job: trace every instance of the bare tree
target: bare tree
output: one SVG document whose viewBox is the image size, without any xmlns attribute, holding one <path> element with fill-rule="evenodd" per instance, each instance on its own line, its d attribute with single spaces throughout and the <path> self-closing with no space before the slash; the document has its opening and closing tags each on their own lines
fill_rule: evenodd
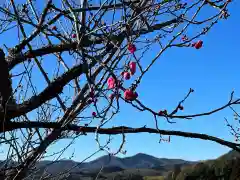
<svg viewBox="0 0 240 180">
<path fill-rule="evenodd" d="M 95 133 L 95 139 L 100 151 L 106 151 L 113 155 L 124 152 L 123 147 L 127 133 L 152 133 L 160 135 L 160 140 L 166 140 L 165 136 L 178 136 L 212 141 L 239 151 L 239 144 L 205 134 L 168 130 L 162 130 L 158 128 L 158 119 L 164 119 L 170 123 L 175 123 L 175 119 L 188 119 L 211 115 L 224 109 L 239 104 L 240 99 L 235 99 L 232 92 L 229 101 L 223 106 L 208 112 L 182 115 L 178 115 L 179 111 L 183 110 L 183 104 L 194 91 L 190 89 L 182 100 L 177 103 L 173 111 L 162 110 L 158 113 L 138 98 L 137 89 L 142 80 L 162 54 L 170 48 L 191 48 L 200 49 L 203 44 L 201 37 L 209 32 L 212 27 L 220 21 L 228 18 L 229 14 L 227 8 L 231 0 L 200 0 L 183 3 L 179 0 L 136 0 L 132 1 L 116 0 L 97 1 L 93 2 L 85 0 L 64 0 L 58 1 L 48 0 L 44 1 L 30 0 L 21 1 L 15 0 L 1 2 L 0 13 L 0 35 L 5 37 L 6 41 L 1 41 L 0 62 L 0 82 L 1 106 L 0 113 L 1 119 L 0 128 L 2 143 L 7 145 L 8 151 L 2 171 L 2 177 L 6 179 L 24 179 L 37 171 L 35 164 L 44 157 L 48 147 L 54 142 L 67 137 L 76 138 L 91 133 Z M 149 112 L 156 124 L 155 128 L 125 126 L 108 128 L 105 127 L 119 112 L 122 103 L 126 103 L 141 111 Z M 105 144 L 101 144 L 99 140 L 99 134 L 112 135 L 122 135 L 122 143 L 116 152 L 110 152 L 108 145 L 111 139 Z M 145 56 L 153 47 L 159 49 L 154 58 L 143 61 Z M 188 34 L 189 27 L 197 27 L 200 32 Z M 203 8 L 210 9 L 209 14 L 204 14 Z M 129 87 L 126 83 L 130 78 L 132 83 Z M 92 123 L 93 118 L 99 125 Z M 93 107 L 95 110 L 89 113 Z M 12 41 L 7 41 L 9 37 Z"/>
</svg>

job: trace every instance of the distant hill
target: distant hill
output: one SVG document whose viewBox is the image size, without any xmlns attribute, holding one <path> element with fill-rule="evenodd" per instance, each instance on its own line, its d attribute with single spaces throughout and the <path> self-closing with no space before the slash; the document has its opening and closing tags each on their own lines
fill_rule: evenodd
<svg viewBox="0 0 240 180">
<path fill-rule="evenodd" d="M 79 163 L 74 161 L 68 160 L 63 160 L 55 162 L 47 161 L 42 161 L 37 164 L 36 168 L 40 170 L 33 176 L 32 174 L 31 178 L 40 178 L 40 176 L 44 174 L 45 176 L 49 175 L 54 176 L 62 172 L 68 172 L 69 179 L 76 179 L 80 177 L 85 180 L 88 177 L 92 177 L 96 176 L 102 167 L 105 167 L 101 170 L 101 174 L 105 179 L 110 177 L 119 176 L 124 174 L 124 176 L 129 175 L 129 176 L 134 175 L 148 176 L 165 175 L 168 171 L 172 170 L 175 165 L 185 166 L 186 165 L 196 164 L 198 162 L 192 162 L 179 159 L 175 159 L 157 158 L 153 156 L 142 153 L 139 153 L 133 156 L 124 158 L 120 158 L 115 156 L 111 156 L 106 155 L 89 162 L 83 163 Z"/>
<path fill-rule="evenodd" d="M 88 163 L 86 163 L 81 167 L 92 168 L 99 168 L 104 165 L 106 167 L 116 166 L 122 168 L 122 169 L 137 168 L 156 168 L 160 166 L 170 165 L 179 164 L 189 163 L 191 164 L 193 162 L 186 161 L 179 159 L 171 159 L 161 158 L 157 158 L 153 156 L 141 153 L 139 153 L 135 155 L 130 157 L 123 158 L 115 157 L 103 156 L 95 160 Z"/>
<path fill-rule="evenodd" d="M 114 156 L 103 156 L 94 160 L 89 162 L 81 163 L 69 160 L 61 160 L 56 162 L 44 161 L 39 162 L 36 166 L 38 170 L 35 174 L 31 174 L 28 179 L 40 179 L 41 177 L 45 177 L 45 179 L 72 180 L 94 180 L 97 176 L 99 180 L 137 180 L 211 180 L 224 180 L 226 179 L 218 179 L 224 177 L 231 178 L 226 180 L 239 180 L 232 178 L 239 175 L 240 169 L 240 154 L 234 151 L 230 151 L 229 153 L 225 154 L 214 160 L 209 160 L 201 162 L 194 162 L 177 159 L 173 159 L 159 158 L 149 155 L 143 153 L 139 153 L 131 157 L 121 158 Z"/>
</svg>

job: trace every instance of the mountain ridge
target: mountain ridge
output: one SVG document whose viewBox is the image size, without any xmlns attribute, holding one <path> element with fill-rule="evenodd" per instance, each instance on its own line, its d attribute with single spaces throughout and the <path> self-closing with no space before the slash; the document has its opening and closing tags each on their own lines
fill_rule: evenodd
<svg viewBox="0 0 240 180">
<path fill-rule="evenodd" d="M 81 163 L 70 160 L 60 160 L 55 162 L 47 161 L 41 161 L 36 165 L 38 169 L 42 172 L 44 171 L 54 175 L 60 172 L 67 172 L 75 174 L 83 174 L 91 176 L 99 171 L 103 167 L 105 167 L 101 170 L 105 173 L 109 173 L 122 172 L 126 170 L 139 172 L 141 169 L 145 175 L 161 175 L 170 170 L 176 165 L 189 165 L 199 163 L 194 161 L 188 161 L 180 159 L 176 159 L 158 158 L 154 156 L 143 153 L 138 153 L 134 155 L 127 157 L 121 157 L 105 155 L 88 162 Z"/>
<path fill-rule="evenodd" d="M 91 161 L 82 163 L 71 160 L 60 160 L 55 162 L 46 160 L 47 161 L 41 161 L 36 164 L 36 168 L 38 171 L 33 175 L 29 176 L 29 178 L 39 179 L 43 174 L 48 175 L 53 177 L 57 177 L 60 172 L 68 174 L 69 178 L 65 179 L 71 180 L 80 179 L 85 180 L 89 180 L 97 175 L 101 171 L 100 175 L 102 176 L 102 179 L 111 179 L 115 177 L 120 177 L 117 179 L 123 179 L 130 176 L 136 176 L 137 180 L 141 177 L 154 176 L 159 176 L 164 177 L 170 172 L 177 168 L 181 169 L 185 167 L 195 168 L 195 165 L 200 166 L 204 161 L 188 161 L 180 159 L 176 159 L 158 158 L 154 156 L 143 153 L 138 153 L 128 157 L 121 157 L 104 155 Z M 204 162 L 204 163 L 213 164 L 217 161 L 225 161 L 229 159 L 233 159 L 238 155 L 240 158 L 240 154 L 238 154 L 234 151 L 230 151 L 225 154 L 214 160 L 208 160 Z"/>
</svg>

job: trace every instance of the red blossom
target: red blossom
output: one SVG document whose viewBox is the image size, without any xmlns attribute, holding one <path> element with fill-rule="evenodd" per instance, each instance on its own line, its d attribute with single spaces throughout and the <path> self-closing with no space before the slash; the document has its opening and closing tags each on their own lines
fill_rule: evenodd
<svg viewBox="0 0 240 180">
<path fill-rule="evenodd" d="M 200 49 L 202 47 L 203 43 L 203 42 L 204 41 L 200 40 L 196 42 L 191 45 L 197 49 Z"/>
<path fill-rule="evenodd" d="M 133 54 L 136 50 L 136 46 L 135 45 L 130 43 L 128 46 L 128 50 L 131 51 L 129 52 Z"/>
<path fill-rule="evenodd" d="M 168 115 L 167 114 L 167 110 L 162 110 L 164 111 L 160 110 L 158 114 L 160 116 Z"/>
<path fill-rule="evenodd" d="M 92 112 L 92 116 L 95 117 L 97 116 L 96 112 Z"/>
<path fill-rule="evenodd" d="M 124 94 L 124 98 L 127 100 L 131 101 L 135 100 L 138 96 L 139 95 L 135 92 L 131 90 L 127 89 L 128 90 L 125 90 Z"/>
<path fill-rule="evenodd" d="M 181 41 L 187 41 L 188 39 L 186 35 L 183 35 L 181 39 L 183 40 Z"/>
<path fill-rule="evenodd" d="M 113 77 L 109 77 L 107 81 L 108 87 L 109 89 L 113 89 L 114 88 L 116 84 L 115 83 L 115 79 Z"/>
<path fill-rule="evenodd" d="M 165 115 L 164 114 L 164 111 L 160 110 L 158 114 L 161 116 Z"/>
<path fill-rule="evenodd" d="M 131 75 L 134 75 L 136 71 L 136 62 L 130 62 L 129 65 Z"/>
<path fill-rule="evenodd" d="M 125 72 L 124 75 L 124 79 L 129 80 L 131 76 L 129 72 Z"/>
</svg>

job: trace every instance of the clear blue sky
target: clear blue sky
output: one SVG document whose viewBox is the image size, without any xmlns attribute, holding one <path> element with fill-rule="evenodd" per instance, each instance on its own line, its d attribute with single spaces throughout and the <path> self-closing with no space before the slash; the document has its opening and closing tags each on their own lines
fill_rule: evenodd
<svg viewBox="0 0 240 180">
<path fill-rule="evenodd" d="M 220 21 L 207 35 L 202 38 L 204 45 L 202 49 L 196 50 L 192 48 L 170 49 L 161 57 L 144 79 L 141 85 L 138 89 L 140 99 L 149 107 L 158 110 L 165 108 L 170 110 L 175 107 L 178 102 L 188 92 L 189 88 L 193 88 L 195 92 L 184 105 L 185 110 L 182 114 L 188 114 L 199 113 L 219 107 L 228 101 L 231 91 L 235 89 L 235 95 L 240 97 L 239 76 L 240 74 L 239 69 L 240 65 L 239 56 L 240 38 L 239 34 L 240 30 L 239 22 L 240 14 L 239 10 L 240 6 L 240 2 L 236 0 L 230 6 L 229 11 L 231 15 L 227 21 Z M 215 158 L 230 150 L 218 144 L 206 141 L 176 137 L 171 137 L 171 143 L 158 143 L 159 135 L 139 134 L 134 135 L 127 135 L 127 142 L 124 147 L 127 151 L 126 156 L 130 156 L 140 152 L 149 154 L 157 157 L 172 158 L 179 158 L 187 160 L 202 160 Z M 177 120 L 177 124 L 169 124 L 163 120 L 159 122 L 159 127 L 163 129 L 170 129 L 195 132 L 204 133 L 212 135 L 232 141 L 234 140 L 225 124 L 224 117 L 229 118 L 229 120 L 233 120 L 232 111 L 226 110 L 213 115 L 190 120 Z M 114 118 L 112 125 L 123 125 L 137 127 L 147 124 L 148 127 L 154 126 L 154 122 L 153 118 L 150 114 L 139 112 L 128 105 L 123 105 L 120 114 Z M 75 152 L 73 160 L 80 161 L 97 150 L 97 146 L 94 140 L 94 134 L 89 136 L 77 139 L 73 145 L 64 153 L 64 157 L 68 158 Z M 68 144 L 69 140 L 63 140 L 49 148 L 49 152 L 53 152 L 62 148 Z M 121 136 L 116 136 L 111 146 L 115 150 L 120 145 Z M 95 159 L 105 153 L 100 153 L 89 160 Z M 7 40 L 2 35 L 0 39 Z M 4 157 L 0 155 L 1 160 Z M 119 156 L 124 157 L 124 155 Z"/>
</svg>

